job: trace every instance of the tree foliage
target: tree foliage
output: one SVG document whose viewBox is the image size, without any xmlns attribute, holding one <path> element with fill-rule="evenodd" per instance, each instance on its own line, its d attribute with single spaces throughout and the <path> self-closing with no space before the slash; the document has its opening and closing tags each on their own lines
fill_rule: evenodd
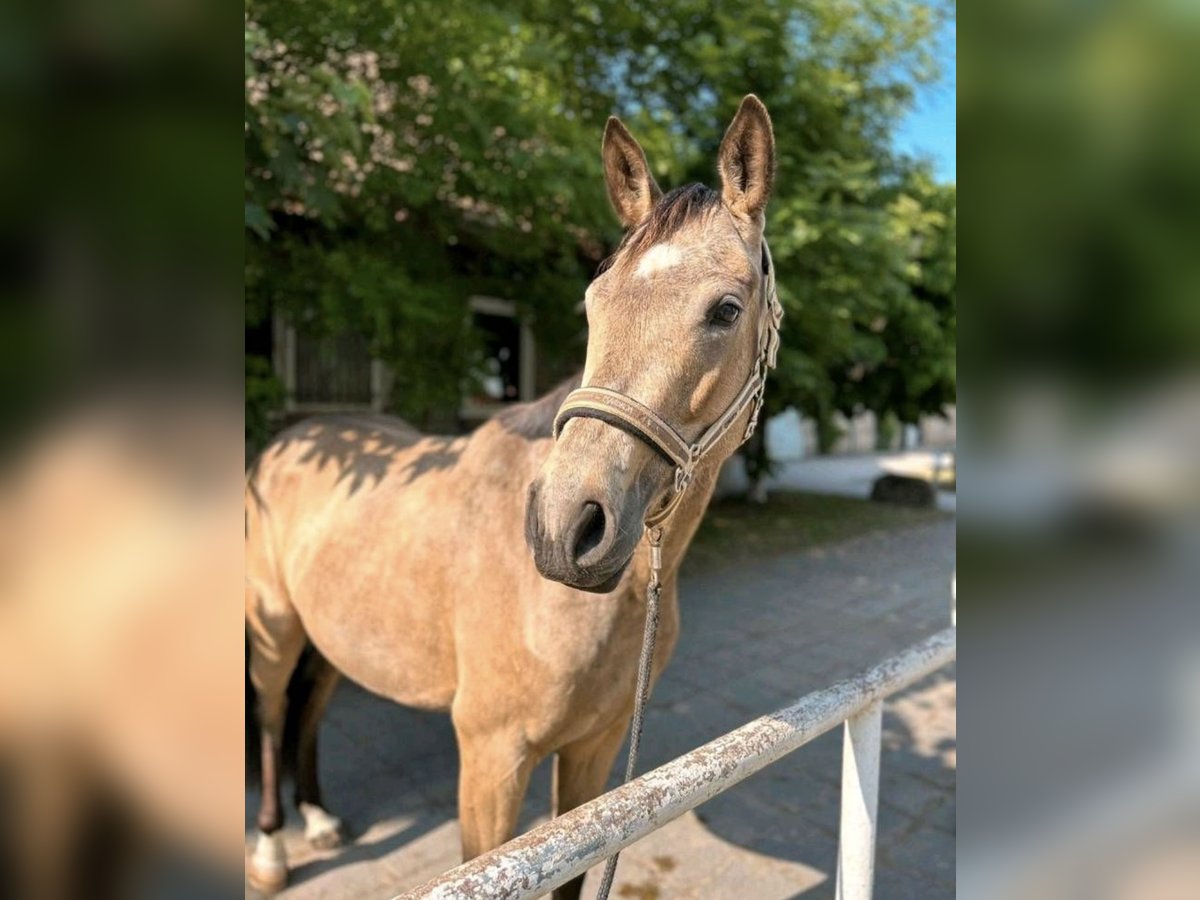
<svg viewBox="0 0 1200 900">
<path fill-rule="evenodd" d="M 317 0 L 303 4 L 249 0 L 246 23 L 246 145 L 247 315 L 251 325 L 275 308 L 317 334 L 359 331 L 396 373 L 395 408 L 418 421 L 455 402 L 470 375 L 474 349 L 465 311 L 474 292 L 510 298 L 535 322 L 543 363 L 551 374 L 582 360 L 576 305 L 596 265 L 620 234 L 606 201 L 599 162 L 599 139 L 606 116 L 618 113 L 638 136 L 663 187 L 695 180 L 710 182 L 721 132 L 743 94 L 754 91 L 769 105 L 775 124 L 780 161 L 768 230 L 787 316 L 779 374 L 767 395 L 770 411 L 792 405 L 826 423 L 835 410 L 870 409 L 909 421 L 952 400 L 954 388 L 954 188 L 935 184 L 921 165 L 893 156 L 889 135 L 919 83 L 935 75 L 930 46 L 940 9 L 907 0 L 775 0 L 769 3 L 525 0 L 502 3 L 485 0 Z"/>
</svg>

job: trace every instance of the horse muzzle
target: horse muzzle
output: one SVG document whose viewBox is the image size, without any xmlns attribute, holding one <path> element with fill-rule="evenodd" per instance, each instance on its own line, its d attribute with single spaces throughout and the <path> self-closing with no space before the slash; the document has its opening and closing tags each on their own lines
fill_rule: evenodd
<svg viewBox="0 0 1200 900">
<path fill-rule="evenodd" d="M 577 490 L 548 492 L 541 477 L 530 485 L 526 506 L 525 535 L 539 573 L 546 578 L 580 590 L 605 594 L 615 589 L 626 569 L 641 536 L 640 510 L 618 510 L 605 498 Z"/>
</svg>

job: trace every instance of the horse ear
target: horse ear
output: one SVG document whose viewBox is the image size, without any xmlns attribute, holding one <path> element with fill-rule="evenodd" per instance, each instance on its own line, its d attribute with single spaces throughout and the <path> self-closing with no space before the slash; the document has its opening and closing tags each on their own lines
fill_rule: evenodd
<svg viewBox="0 0 1200 900">
<path fill-rule="evenodd" d="M 774 179 L 775 157 L 773 128 L 767 109 L 755 95 L 749 94 L 743 100 L 721 143 L 718 158 L 718 168 L 722 183 L 722 198 L 726 205 L 736 214 L 752 219 L 758 217 L 764 210 L 770 195 Z"/>
<path fill-rule="evenodd" d="M 602 155 L 606 184 L 610 200 L 622 224 L 627 228 L 637 225 L 647 217 L 661 196 L 661 191 L 652 177 L 643 149 L 617 117 L 610 117 L 607 122 L 602 143 Z"/>
</svg>

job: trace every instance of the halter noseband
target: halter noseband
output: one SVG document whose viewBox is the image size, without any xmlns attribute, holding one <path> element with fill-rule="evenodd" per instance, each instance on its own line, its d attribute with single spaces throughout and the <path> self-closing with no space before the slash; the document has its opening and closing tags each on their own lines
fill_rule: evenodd
<svg viewBox="0 0 1200 900">
<path fill-rule="evenodd" d="M 779 342 L 779 331 L 783 310 L 777 296 L 774 269 L 765 238 L 762 243 L 763 309 L 760 315 L 758 348 L 753 369 L 735 399 L 719 418 L 705 429 L 695 442 L 688 442 L 679 431 L 646 405 L 627 395 L 610 388 L 587 386 L 571 392 L 558 411 L 554 424 L 554 437 L 558 438 L 566 422 L 573 418 L 594 418 L 626 431 L 650 446 L 675 465 L 674 494 L 665 506 L 645 519 L 647 528 L 654 528 L 662 524 L 674 510 L 693 477 L 696 466 L 721 440 L 745 410 L 750 406 L 751 414 L 741 442 L 748 440 L 757 426 L 769 370 L 775 367 Z"/>
</svg>

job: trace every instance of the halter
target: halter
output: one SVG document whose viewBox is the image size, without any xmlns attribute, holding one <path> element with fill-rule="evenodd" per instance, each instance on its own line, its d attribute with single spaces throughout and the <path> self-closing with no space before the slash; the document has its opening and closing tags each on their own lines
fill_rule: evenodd
<svg viewBox="0 0 1200 900">
<path fill-rule="evenodd" d="M 650 574 L 647 589 L 647 610 L 635 692 L 635 706 L 630 728 L 630 741 L 625 774 L 625 783 L 634 777 L 649 690 L 661 597 L 660 575 L 665 524 L 678 506 L 700 462 L 716 446 L 748 407 L 752 410 L 740 444 L 749 439 L 756 429 L 769 373 L 776 365 L 783 309 L 777 297 L 774 269 L 765 239 L 762 243 L 762 290 L 763 308 L 758 321 L 758 346 L 753 369 L 732 404 L 690 444 L 677 429 L 642 402 L 611 388 L 587 386 L 571 392 L 559 409 L 552 429 L 557 440 L 566 422 L 573 418 L 593 418 L 629 432 L 675 464 L 674 491 L 663 506 L 645 518 L 645 529 L 650 551 Z M 607 900 L 615 874 L 619 853 L 608 858 L 596 900 Z"/>
<path fill-rule="evenodd" d="M 593 418 L 625 430 L 651 447 L 675 464 L 674 491 L 664 506 L 645 519 L 648 531 L 660 526 L 670 517 L 692 479 L 697 466 L 721 440 L 748 407 L 752 410 L 741 444 L 749 439 L 756 428 L 762 405 L 768 373 L 776 365 L 779 342 L 779 329 L 783 311 L 777 296 L 774 271 L 768 245 L 762 240 L 762 287 L 763 311 L 759 318 L 758 347 L 753 368 L 741 390 L 728 408 L 691 443 L 674 427 L 649 407 L 628 395 L 609 388 L 592 386 L 582 387 L 569 394 L 558 411 L 553 428 L 555 439 L 559 437 L 566 422 L 574 418 Z"/>
</svg>

